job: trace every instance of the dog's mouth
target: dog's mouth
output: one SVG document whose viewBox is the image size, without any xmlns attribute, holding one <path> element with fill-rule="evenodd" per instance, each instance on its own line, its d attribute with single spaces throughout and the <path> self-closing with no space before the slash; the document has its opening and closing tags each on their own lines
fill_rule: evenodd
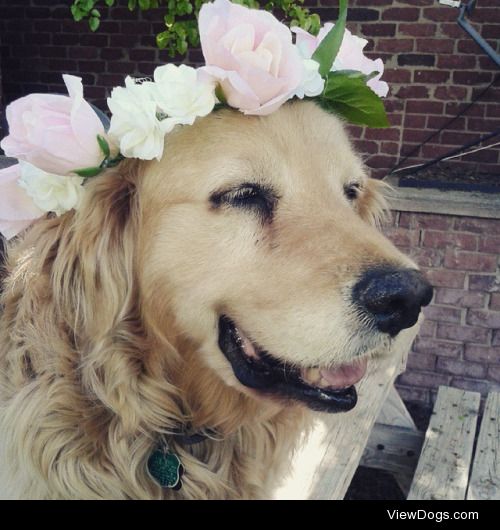
<svg viewBox="0 0 500 530">
<path fill-rule="evenodd" d="M 253 342 L 226 316 L 221 316 L 219 320 L 219 347 L 229 361 L 236 377 L 241 384 L 261 393 L 289 400 L 295 400 L 303 403 L 313 410 L 333 413 L 347 411 L 353 408 L 357 402 L 357 395 L 354 384 L 361 380 L 365 374 L 368 360 L 364 359 L 351 364 L 344 364 L 333 369 L 317 367 L 301 368 L 290 366 L 277 359 L 259 347 Z"/>
</svg>

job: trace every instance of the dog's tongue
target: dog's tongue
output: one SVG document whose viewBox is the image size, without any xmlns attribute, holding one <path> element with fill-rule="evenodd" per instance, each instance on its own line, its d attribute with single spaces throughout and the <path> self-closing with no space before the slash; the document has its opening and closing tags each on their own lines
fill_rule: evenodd
<svg viewBox="0 0 500 530">
<path fill-rule="evenodd" d="M 324 388 L 340 389 L 349 387 L 360 381 L 366 372 L 367 366 L 367 359 L 363 359 L 350 364 L 344 364 L 334 369 L 319 369 L 315 368 L 306 370 L 302 373 L 302 377 L 307 383 Z"/>
<path fill-rule="evenodd" d="M 327 370 L 329 369 L 321 369 L 320 373 L 323 379 L 327 382 L 330 387 L 337 388 L 344 388 L 353 385 L 362 379 L 366 372 L 367 366 L 367 359 L 362 360 L 351 364 L 342 365 L 335 369 Z"/>
</svg>

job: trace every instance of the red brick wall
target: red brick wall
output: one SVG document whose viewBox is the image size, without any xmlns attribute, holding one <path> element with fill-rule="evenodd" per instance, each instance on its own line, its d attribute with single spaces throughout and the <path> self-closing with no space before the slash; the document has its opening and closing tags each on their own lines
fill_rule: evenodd
<svg viewBox="0 0 500 530">
<path fill-rule="evenodd" d="M 392 223 L 385 232 L 400 249 L 411 256 L 427 274 L 435 289 L 434 301 L 424 310 L 426 318 L 409 356 L 407 370 L 399 379 L 398 387 L 403 398 L 411 401 L 432 402 L 439 385 L 447 385 L 480 392 L 484 395 L 491 389 L 500 390 L 500 219 L 496 220 L 444 215 L 394 212 Z"/>
<path fill-rule="evenodd" d="M 498 73 L 498 68 L 456 23 L 459 10 L 438 4 L 438 0 L 354 0 L 349 4 L 356 7 L 350 11 L 351 29 L 369 39 L 368 48 L 372 57 L 383 57 L 386 69 L 384 77 L 392 88 L 386 104 L 394 127 L 388 130 L 353 129 L 357 146 L 366 156 L 368 165 L 375 170 L 375 175 L 384 175 L 394 164 L 398 154 L 404 156 L 466 106 Z M 495 85 L 470 110 L 419 150 L 405 165 L 427 161 L 475 139 L 483 134 L 500 128 L 500 83 L 498 79 Z M 500 52 L 500 4 L 498 0 L 479 0 L 477 9 L 472 19 L 477 30 L 496 50 Z M 454 164 L 477 168 L 481 171 L 500 173 L 500 147 L 454 160 Z"/>
<path fill-rule="evenodd" d="M 374 57 L 382 57 L 386 65 L 385 79 L 391 84 L 391 94 L 386 103 L 393 128 L 386 130 L 351 128 L 358 147 L 365 155 L 368 164 L 381 176 L 396 163 L 399 154 L 404 154 L 452 116 L 493 78 L 496 66 L 455 22 L 458 10 L 437 4 L 437 0 L 350 0 L 349 29 L 370 39 L 368 48 Z M 4 98 L 6 102 L 32 91 L 62 91 L 61 72 L 83 75 L 87 97 L 103 108 L 111 86 L 122 84 L 125 74 L 144 76 L 151 75 L 156 65 L 169 60 L 165 53 L 154 49 L 154 36 L 162 27 L 160 12 L 154 11 L 144 14 L 130 13 L 126 7 L 103 9 L 103 21 L 97 34 L 90 34 L 86 22 L 75 24 L 69 13 L 70 0 L 10 0 L 0 4 L 0 27 Z M 419 156 L 408 162 L 413 163 L 434 157 L 477 137 L 500 127 L 500 87 L 496 87 L 477 105 L 420 151 Z M 500 7 L 497 0 L 479 0 L 474 20 L 480 33 L 500 50 Z M 499 150 L 489 150 L 469 156 L 466 160 L 480 164 L 479 170 L 499 173 L 500 169 Z M 306 4 L 319 13 L 324 21 L 337 19 L 336 0 L 306 0 Z M 193 64 L 201 60 L 200 51 L 192 50 L 188 58 Z M 118 0 L 118 4 L 125 6 L 125 0 Z"/>
</svg>

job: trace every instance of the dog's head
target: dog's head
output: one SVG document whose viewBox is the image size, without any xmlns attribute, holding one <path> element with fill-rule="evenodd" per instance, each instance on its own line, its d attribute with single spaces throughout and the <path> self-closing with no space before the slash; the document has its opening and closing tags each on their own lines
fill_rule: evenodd
<svg viewBox="0 0 500 530">
<path fill-rule="evenodd" d="M 430 302 L 432 290 L 411 260 L 400 253 L 374 226 L 383 206 L 378 182 L 367 178 L 363 165 L 353 151 L 340 121 L 311 103 L 291 103 L 268 117 L 248 117 L 232 111 L 220 111 L 168 137 L 163 161 L 147 164 L 137 182 L 140 206 L 137 262 L 142 310 L 149 325 L 159 330 L 173 329 L 169 322 L 175 318 L 175 334 L 187 337 L 196 344 L 207 370 L 213 370 L 229 385 L 256 396 L 298 400 L 317 410 L 346 410 L 355 405 L 356 395 L 352 385 L 364 375 L 367 356 L 389 352 L 397 333 L 416 324 L 422 306 Z"/>
<path fill-rule="evenodd" d="M 134 380 L 145 370 L 158 379 L 169 377 L 178 399 L 188 386 L 198 405 L 227 398 L 259 407 L 263 398 L 267 404 L 306 403 L 310 408 L 332 412 L 351 409 L 356 403 L 355 383 L 363 377 L 368 357 L 391 353 L 399 332 L 416 324 L 422 306 L 429 302 L 433 291 L 411 260 L 400 253 L 375 227 L 384 206 L 378 181 L 370 180 L 351 146 L 340 121 L 311 102 L 289 103 L 267 117 L 245 116 L 233 110 L 221 110 L 169 135 L 162 162 L 129 161 L 89 182 L 83 203 L 75 215 L 49 220 L 28 235 L 34 243 L 46 237 L 46 258 L 54 262 L 50 276 L 60 318 L 73 317 L 67 324 L 84 359 L 84 377 L 110 408 L 121 409 L 135 392 Z M 149 413 L 135 399 L 133 407 L 136 417 Z M 157 399 L 158 408 L 151 412 L 151 422 L 161 413 L 161 399 Z M 147 356 L 146 351 L 164 351 L 170 353 Z M 146 395 L 152 385 L 144 385 Z"/>
</svg>

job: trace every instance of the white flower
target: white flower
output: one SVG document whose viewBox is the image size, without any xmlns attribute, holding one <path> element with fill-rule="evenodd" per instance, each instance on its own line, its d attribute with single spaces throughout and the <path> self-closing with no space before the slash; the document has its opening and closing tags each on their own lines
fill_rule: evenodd
<svg viewBox="0 0 500 530">
<path fill-rule="evenodd" d="M 177 66 L 171 64 L 156 68 L 154 75 L 155 82 L 147 81 L 138 83 L 130 77 L 125 78 L 125 87 L 114 88 L 108 102 L 112 115 L 109 135 L 118 140 L 121 154 L 126 157 L 148 160 L 161 159 L 164 148 L 164 137 L 178 124 L 192 124 L 197 116 L 205 116 L 212 111 L 216 101 L 214 84 L 201 81 L 195 69 L 183 65 Z"/>
<path fill-rule="evenodd" d="M 36 206 L 45 212 L 54 212 L 58 215 L 61 215 L 67 211 L 78 207 L 84 190 L 82 185 L 85 178 L 74 176 L 64 176 L 47 173 L 26 162 L 20 161 L 20 171 L 21 175 L 18 181 L 18 185 L 25 189 L 27 194 L 32 198 Z"/>
<path fill-rule="evenodd" d="M 215 83 L 201 81 L 198 71 L 185 65 L 176 66 L 170 63 L 156 68 L 154 74 L 154 97 L 161 113 L 166 116 L 165 121 L 170 119 L 173 124 L 193 124 L 196 118 L 208 115 L 213 109 L 216 102 L 215 91 Z"/>
<path fill-rule="evenodd" d="M 323 92 L 325 81 L 321 76 L 319 72 L 319 63 L 311 59 L 303 59 L 303 77 L 301 83 L 296 90 L 295 95 L 301 99 L 305 96 L 310 97 L 314 97 L 319 95 Z"/>
<path fill-rule="evenodd" d="M 161 159 L 164 147 L 164 135 L 173 128 L 175 124 L 165 120 L 161 121 L 157 118 L 157 104 L 154 97 L 153 83 L 146 81 L 138 85 L 130 76 L 125 79 L 125 87 L 117 87 L 113 89 L 111 96 L 107 101 L 112 114 L 109 135 L 115 138 L 119 144 L 121 154 L 126 157 L 150 160 L 154 158 Z"/>
</svg>

